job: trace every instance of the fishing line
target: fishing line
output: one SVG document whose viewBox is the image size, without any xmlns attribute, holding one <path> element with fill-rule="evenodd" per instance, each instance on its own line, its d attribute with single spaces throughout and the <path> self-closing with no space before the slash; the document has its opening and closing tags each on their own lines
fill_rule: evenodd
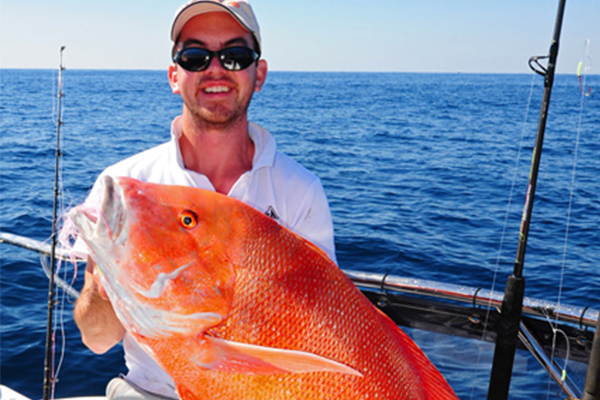
<svg viewBox="0 0 600 400">
<path fill-rule="evenodd" d="M 590 96 L 592 92 L 590 87 L 586 83 L 588 72 L 591 70 L 592 62 L 590 54 L 590 39 L 588 34 L 583 46 L 583 56 L 577 67 L 577 73 L 579 84 L 580 100 L 574 148 L 573 153 L 573 165 L 572 169 L 566 220 L 561 264 L 557 300 L 557 308 L 561 304 L 568 249 L 569 238 L 576 181 L 578 160 L 578 155 L 582 129 L 584 106 L 586 98 Z M 546 318 L 553 332 L 553 337 L 551 353 L 551 361 L 554 362 L 554 357 L 556 350 L 556 335 L 557 331 L 563 334 L 565 338 L 567 349 L 566 357 L 563 370 L 563 380 L 566 378 L 570 344 L 568 336 L 562 331 L 557 329 L 559 321 L 558 314 L 553 322 L 547 315 Z M 596 2 L 592 2 L 589 16 L 594 15 L 593 10 Z M 592 25 L 590 16 L 588 28 L 588 32 L 591 32 Z M 551 380 L 549 378 L 548 385 L 550 389 Z"/>
<path fill-rule="evenodd" d="M 45 362 L 44 399 L 54 399 L 56 386 L 66 354 L 66 340 L 64 316 L 67 298 L 67 294 L 76 299 L 79 295 L 73 287 L 76 277 L 77 266 L 75 262 L 73 275 L 70 285 L 68 282 L 68 268 L 62 268 L 63 279 L 58 275 L 62 265 L 62 260 L 57 260 L 56 255 L 52 254 L 50 262 L 51 266 L 48 266 L 48 258 L 41 256 L 41 266 L 50 280 L 51 289 L 49 295 L 49 302 L 48 331 L 52 323 L 51 333 L 47 333 L 47 352 Z M 57 217 L 57 209 L 61 210 L 61 215 L 64 215 L 65 206 L 64 201 L 64 181 L 63 176 L 64 166 L 61 160 L 64 153 L 64 143 L 60 139 L 60 128 L 63 123 L 64 109 L 63 110 L 64 96 L 62 89 L 62 73 L 65 69 L 62 63 L 63 46 L 61 50 L 60 66 L 52 82 L 52 92 L 57 94 L 52 97 L 52 115 L 57 134 L 55 177 L 54 209 L 52 239 L 53 253 L 59 230 L 59 223 L 63 219 Z M 59 318 L 53 318 L 51 309 L 58 304 Z M 61 336 L 60 353 L 57 363 L 57 334 Z M 57 293 L 59 288 L 63 289 L 59 302 L 55 302 L 53 293 Z"/>
<path fill-rule="evenodd" d="M 584 103 L 586 99 L 591 93 L 589 86 L 587 91 L 581 89 L 586 87 L 586 81 L 587 71 L 591 70 L 590 64 L 585 66 L 583 80 L 581 75 L 582 69 L 582 61 L 578 66 L 578 71 L 580 98 L 579 110 L 573 156 L 573 165 L 572 169 L 566 220 L 561 264 L 557 300 L 557 307 L 560 307 L 564 283 L 564 277 L 566 265 L 573 204 L 573 199 L 575 190 L 577 171 L 579 146 L 581 138 Z M 563 379 L 566 378 L 570 344 L 569 340 L 565 333 L 556 328 L 559 322 L 558 315 L 556 315 L 554 322 L 547 316 L 548 322 L 552 329 L 554 337 L 553 338 L 551 354 L 551 361 L 554 362 L 554 355 L 556 351 L 556 332 L 558 331 L 565 336 L 567 348 L 567 355 L 563 370 Z M 584 44 L 584 53 L 587 59 L 591 62 L 589 55 L 590 38 L 587 38 Z M 551 382 L 549 379 L 548 388 L 550 387 Z"/>
<path fill-rule="evenodd" d="M 546 310 L 544 310 L 544 315 L 547 321 L 551 327 L 553 332 L 552 345 L 551 359 L 550 364 L 557 365 L 554 356 L 556 349 L 557 334 L 561 334 L 565 341 L 565 356 L 562 369 L 561 370 L 562 374 L 561 379 L 564 383 L 567 377 L 567 368 L 569 363 L 570 357 L 570 343 L 568 335 L 562 330 L 555 327 Z M 551 384 L 552 382 L 549 378 L 547 388 L 547 398 L 548 400 L 551 392 Z"/>
<path fill-rule="evenodd" d="M 74 300 L 78 299 L 80 294 L 73 286 L 75 282 L 76 276 L 77 267 L 76 263 L 80 260 L 73 259 L 74 269 L 74 273 L 69 282 L 68 281 L 68 270 L 65 269 L 64 273 L 64 278 L 62 278 L 55 273 L 54 279 L 57 286 L 68 294 L 70 298 Z M 40 261 L 42 268 L 48 279 L 50 278 L 50 267 L 49 269 L 47 258 L 42 256 Z M 62 264 L 62 260 L 58 264 L 60 267 Z M 64 250 L 65 246 L 61 243 Z"/>
<path fill-rule="evenodd" d="M 579 118 L 575 142 L 573 166 L 572 170 L 566 221 L 565 233 L 559 280 L 557 300 L 557 308 L 560 308 L 564 283 L 564 277 L 566 266 L 570 228 L 573 203 L 573 197 L 575 189 L 575 183 L 577 168 L 578 154 L 581 132 L 581 126 L 583 103 L 580 106 Z M 559 321 L 557 314 L 554 325 L 548 317 L 548 321 L 554 332 Z M 555 347 L 555 343 L 553 339 L 551 359 L 554 360 Z M 586 96 L 582 91 L 581 97 L 582 99 Z"/>
<path fill-rule="evenodd" d="M 66 354 L 65 311 L 67 301 L 71 303 L 67 297 L 67 295 L 77 300 L 78 296 L 78 292 L 73 288 L 77 275 L 77 263 L 73 261 L 73 273 L 69 284 L 69 263 L 66 263 L 63 269 L 63 259 L 57 260 L 57 268 L 55 280 L 56 290 L 63 288 L 60 298 L 60 306 L 58 307 L 59 315 L 59 320 L 55 319 L 53 338 L 54 343 L 53 360 L 52 395 L 53 399 L 56 385 L 59 381 L 59 377 Z M 58 171 L 58 186 L 59 198 L 58 196 L 60 215 L 57 220 L 57 231 L 60 231 L 59 227 L 63 225 L 65 210 L 65 194 L 63 174 L 64 172 L 64 165 L 61 161 Z M 59 358 L 56 361 L 56 336 L 59 332 L 61 341 Z M 63 107 L 61 107 L 60 124 L 63 124 L 64 108 L 64 93 L 61 93 Z M 64 153 L 64 141 L 60 141 L 60 152 L 61 158 Z M 57 275 L 62 269 L 62 278 Z M 57 241 L 60 243 L 60 236 Z"/>
<path fill-rule="evenodd" d="M 54 302 L 59 314 L 59 318 L 54 318 L 53 322 L 52 339 L 52 360 L 50 398 L 54 399 L 55 388 L 66 354 L 66 344 L 65 323 L 64 319 L 66 304 L 68 300 L 68 296 L 76 299 L 79 295 L 72 286 L 74 278 L 71 279 L 71 284 L 67 283 L 68 276 L 68 272 L 67 268 L 63 268 L 63 277 L 58 276 L 58 271 L 55 274 L 55 292 L 58 293 L 61 288 L 60 301 Z M 42 254 L 40 257 L 40 262 L 46 274 L 49 274 L 48 257 Z M 60 355 L 58 359 L 58 365 L 56 360 L 57 334 L 59 334 L 61 342 L 60 347 Z M 57 271 L 62 264 L 62 260 L 58 260 L 57 265 Z"/>
<path fill-rule="evenodd" d="M 51 399 L 54 399 L 55 395 L 56 384 L 58 383 L 60 373 L 65 356 L 66 348 L 66 340 L 64 319 L 65 307 L 65 300 L 66 292 L 62 291 L 60 306 L 58 307 L 59 315 L 59 320 L 55 319 L 53 337 L 54 347 L 53 356 L 52 391 Z M 59 210 L 64 211 L 64 193 L 63 178 L 64 166 L 61 161 L 58 171 Z M 56 338 L 57 332 L 59 332 L 61 340 L 59 361 L 57 365 L 56 356 Z M 61 114 L 57 120 L 61 124 L 63 124 L 64 108 L 64 94 L 59 94 L 62 98 L 63 106 L 59 111 Z M 59 146 L 60 156 L 64 155 L 64 141 L 60 141 Z M 62 260 L 58 260 L 56 274 L 58 274 L 62 266 Z M 67 268 L 62 268 L 64 278 L 67 278 Z M 56 291 L 60 285 L 56 284 Z M 58 225 L 55 229 L 59 230 Z M 60 322 L 60 329 L 58 326 Z"/>
<path fill-rule="evenodd" d="M 592 66 L 592 60 L 590 54 L 590 40 L 592 29 L 593 24 L 591 16 L 594 15 L 595 1 L 593 1 L 590 6 L 590 10 L 587 14 L 589 17 L 588 22 L 588 26 L 587 30 L 588 34 L 583 47 L 583 54 L 580 62 L 578 65 L 577 72 L 579 83 L 579 89 L 583 96 L 590 96 L 592 92 L 591 88 L 586 84 L 587 76 L 587 72 L 591 70 Z"/>
<path fill-rule="evenodd" d="M 62 168 L 61 157 L 63 152 L 60 137 L 60 128 L 62 124 L 62 102 L 63 94 L 62 90 L 63 84 L 62 80 L 63 64 L 63 52 L 65 48 L 63 45 L 60 49 L 60 60 L 56 90 L 57 96 L 57 102 L 55 107 L 53 104 L 53 112 L 56 116 L 56 135 L 53 204 L 51 239 L 50 272 L 48 292 L 48 308 L 46 332 L 44 366 L 43 399 L 47 400 L 54 398 L 55 386 L 57 380 L 56 359 L 56 337 L 58 321 L 54 318 L 55 296 L 58 287 L 55 281 L 55 277 L 57 274 L 57 268 L 60 269 L 60 262 L 57 267 L 57 253 L 56 253 L 58 234 L 58 208 L 62 209 L 63 205 L 60 194 L 62 193 Z M 64 342 L 65 338 L 64 329 L 64 300 L 60 310 L 61 316 L 61 331 L 63 342 L 61 359 L 59 367 L 62 365 L 62 361 L 64 357 Z"/>
<path fill-rule="evenodd" d="M 57 365 L 55 369 L 53 380 L 53 385 L 52 398 L 54 398 L 54 394 L 55 386 L 59 380 L 58 378 L 60 374 L 65 356 L 66 350 L 66 343 L 65 324 L 64 320 L 66 299 L 66 292 L 62 291 L 61 299 L 60 312 L 60 329 L 57 329 L 55 323 L 55 335 L 58 330 L 61 336 L 61 346 L 60 357 Z M 66 267 L 65 269 L 65 275 L 66 273 Z"/>
<path fill-rule="evenodd" d="M 590 96 L 592 92 L 590 87 L 586 84 L 587 77 L 587 73 L 591 68 L 592 62 L 591 57 L 589 53 L 590 43 L 589 36 L 584 42 L 584 47 L 582 61 L 579 62 L 577 69 L 577 73 L 579 84 L 579 90 L 582 96 Z"/>
<path fill-rule="evenodd" d="M 527 103 L 523 119 L 519 144 L 509 194 L 505 213 L 503 226 L 493 276 L 490 292 L 494 292 L 499 272 L 503 249 L 506 236 L 507 227 L 517 179 L 524 140 L 526 135 L 529 116 L 535 85 L 536 75 L 532 73 L 532 76 Z M 491 308 L 492 296 L 489 297 L 487 306 L 481 339 L 483 342 L 487 334 L 487 328 L 491 312 Z M 476 365 L 479 366 L 481 362 L 481 350 L 477 359 Z M 473 399 L 475 387 L 471 389 L 471 399 Z"/>
</svg>

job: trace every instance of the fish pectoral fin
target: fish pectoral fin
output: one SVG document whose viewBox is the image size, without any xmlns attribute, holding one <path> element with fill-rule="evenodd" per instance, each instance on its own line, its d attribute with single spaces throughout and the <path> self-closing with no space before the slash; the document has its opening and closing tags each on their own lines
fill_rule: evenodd
<svg viewBox="0 0 600 400">
<path fill-rule="evenodd" d="M 200 354 L 196 354 L 195 362 L 200 366 L 207 369 L 228 372 L 262 375 L 285 373 L 333 372 L 359 376 L 363 376 L 360 372 L 348 366 L 321 356 L 307 352 L 266 347 L 235 342 L 206 336 L 206 341 Z"/>
</svg>

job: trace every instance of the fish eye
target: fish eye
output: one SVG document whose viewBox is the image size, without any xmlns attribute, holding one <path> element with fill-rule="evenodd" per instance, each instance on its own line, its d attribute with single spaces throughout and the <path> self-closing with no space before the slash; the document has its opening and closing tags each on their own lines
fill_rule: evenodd
<svg viewBox="0 0 600 400">
<path fill-rule="evenodd" d="M 187 229 L 191 229 L 195 227 L 197 224 L 197 216 L 194 212 L 189 210 L 186 210 L 181 213 L 179 217 L 179 221 L 182 226 Z"/>
</svg>

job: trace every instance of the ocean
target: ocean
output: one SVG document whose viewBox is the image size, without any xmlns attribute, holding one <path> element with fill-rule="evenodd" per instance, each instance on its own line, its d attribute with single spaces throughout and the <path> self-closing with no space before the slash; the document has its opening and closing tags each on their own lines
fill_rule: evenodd
<svg viewBox="0 0 600 400">
<path fill-rule="evenodd" d="M 321 177 L 331 205 L 336 235 L 337 256 L 341 268 L 393 274 L 485 288 L 503 291 L 507 276 L 512 272 L 543 89 L 543 78 L 534 75 L 462 74 L 271 72 L 261 93 L 255 94 L 249 117 L 272 132 L 282 150 Z M 587 77 L 592 96 L 582 96 L 576 75 L 557 75 L 554 86 L 525 264 L 526 296 L 599 310 L 600 304 L 600 75 Z M 98 174 L 107 166 L 130 155 L 168 140 L 171 120 L 181 112 L 181 100 L 170 92 L 166 71 L 98 71 L 64 70 L 61 211 L 81 202 Z M 46 241 L 51 233 L 56 128 L 57 70 L 1 70 L 0 230 Z M 35 399 L 42 396 L 48 281 L 41 268 L 39 255 L 2 243 L 0 279 L 0 382 Z M 72 317 L 73 301 L 59 292 L 55 359 L 58 366 L 64 348 L 55 396 L 102 395 L 107 381 L 125 370 L 120 346 L 103 355 L 95 355 L 83 346 Z M 461 399 L 485 399 L 494 345 L 406 329 L 447 378 Z M 532 356 L 522 350 L 517 352 L 510 399 L 564 399 Z M 83 284 L 83 265 L 74 276 L 73 268 L 63 265 L 61 270 L 78 290 Z M 571 362 L 568 369 L 580 383 L 585 377 L 585 370 Z"/>
</svg>

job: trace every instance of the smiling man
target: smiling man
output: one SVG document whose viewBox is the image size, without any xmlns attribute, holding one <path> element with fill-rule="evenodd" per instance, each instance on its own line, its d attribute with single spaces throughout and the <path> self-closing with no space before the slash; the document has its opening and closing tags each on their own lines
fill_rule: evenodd
<svg viewBox="0 0 600 400">
<path fill-rule="evenodd" d="M 260 91 L 267 76 L 267 63 L 263 60 L 258 60 L 260 49 L 255 47 L 261 42 L 228 13 L 218 12 L 209 12 L 192 16 L 184 25 L 179 33 L 174 27 L 173 38 L 176 47 L 175 62 L 169 69 L 169 78 L 173 92 L 181 95 L 184 105 L 181 123 L 182 132 L 179 142 L 184 164 L 188 169 L 206 175 L 218 192 L 227 194 L 238 179 L 243 173 L 252 169 L 255 147 L 248 133 L 247 110 L 254 92 Z M 199 6 L 197 1 L 189 7 Z M 204 157 L 198 157 L 199 153 L 203 153 Z M 253 25 L 258 27 L 252 18 Z M 210 9 L 205 3 L 203 7 Z"/>
<path fill-rule="evenodd" d="M 335 256 L 332 221 L 328 203 L 320 180 L 306 169 L 276 149 L 275 140 L 267 130 L 248 121 L 248 107 L 254 93 L 260 91 L 267 76 L 267 62 L 261 58 L 261 38 L 254 12 L 247 1 L 192 1 L 185 4 L 177 11 L 172 25 L 173 63 L 169 68 L 169 80 L 173 93 L 183 98 L 183 113 L 172 122 L 170 141 L 131 157 L 107 168 L 99 177 L 86 201 L 91 206 L 98 202 L 103 175 L 126 176 L 149 182 L 197 187 L 216 191 L 247 203 L 318 246 L 335 262 Z M 103 288 L 94 261 L 88 258 L 84 287 L 75 308 L 75 320 L 81 332 L 83 342 L 95 353 L 104 353 L 122 340 L 129 373 L 123 378 L 115 378 L 107 386 L 108 399 L 137 399 L 178 398 L 172 380 L 130 336 L 119 322 Z"/>
</svg>

